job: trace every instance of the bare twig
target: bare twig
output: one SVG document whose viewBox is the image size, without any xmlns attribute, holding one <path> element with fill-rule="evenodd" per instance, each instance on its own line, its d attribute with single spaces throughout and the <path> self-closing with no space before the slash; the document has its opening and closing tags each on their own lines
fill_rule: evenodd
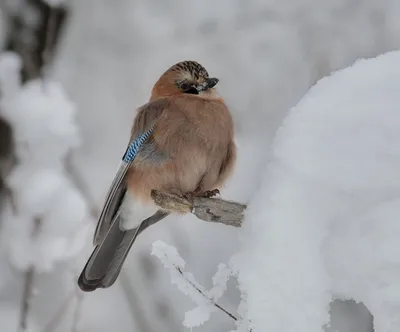
<svg viewBox="0 0 400 332">
<path fill-rule="evenodd" d="M 90 191 L 87 186 L 80 173 L 75 166 L 72 161 L 72 152 L 70 152 L 65 161 L 65 169 L 70 178 L 73 182 L 78 190 L 79 190 L 89 206 L 90 210 L 90 215 L 96 222 L 100 215 L 99 210 L 93 198 L 90 193 Z"/>
<path fill-rule="evenodd" d="M 154 330 L 146 317 L 140 304 L 139 298 L 136 292 L 134 287 L 132 285 L 129 277 L 123 268 L 120 274 L 120 284 L 123 289 L 123 293 L 130 308 L 130 311 L 133 317 L 135 322 L 138 326 L 140 331 L 152 331 Z"/>
<path fill-rule="evenodd" d="M 52 332 L 56 331 L 57 328 L 61 322 L 70 305 L 76 296 L 76 293 L 74 289 L 67 297 L 63 302 L 52 318 L 45 326 L 43 330 L 43 332 Z"/>
<path fill-rule="evenodd" d="M 4 191 L 10 203 L 12 213 L 15 215 L 17 214 L 17 208 L 15 196 L 13 190 L 9 187 L 10 186 L 4 185 Z"/>
<path fill-rule="evenodd" d="M 27 327 L 27 322 L 30 306 L 30 302 L 32 298 L 32 291 L 33 287 L 34 275 L 35 272 L 33 267 L 30 267 L 26 272 L 24 278 L 24 285 L 21 308 L 19 326 L 18 331 L 22 332 L 26 331 Z"/>
<path fill-rule="evenodd" d="M 185 280 L 185 281 L 189 284 L 199 293 L 205 298 L 218 309 L 224 313 L 229 317 L 235 321 L 239 320 L 238 319 L 238 318 L 220 305 L 213 299 L 209 297 L 195 284 L 190 280 L 185 275 L 180 267 L 174 264 L 173 265 L 174 267 L 178 272 Z"/>
<path fill-rule="evenodd" d="M 173 263 L 174 268 L 178 271 L 178 272 L 185 280 L 189 285 L 190 285 L 199 293 L 205 298 L 218 309 L 237 323 L 238 319 L 236 316 L 220 305 L 212 298 L 211 298 L 204 293 L 199 287 L 186 277 L 181 268 Z M 252 332 L 252 328 L 248 328 L 248 332 Z M 239 317 L 239 319 L 243 319 L 241 318 Z"/>
<path fill-rule="evenodd" d="M 51 7 L 50 6 L 48 21 L 47 20 L 45 39 L 44 45 L 42 53 L 42 61 L 43 65 L 41 73 L 42 78 L 44 81 L 44 71 L 46 70 L 46 66 L 48 66 L 52 59 L 53 52 L 52 51 L 52 45 L 54 44 L 56 35 L 57 23 L 57 16 L 55 10 Z"/>
<path fill-rule="evenodd" d="M 36 77 L 39 75 L 40 71 L 32 59 L 29 49 L 18 39 L 16 39 L 13 46 L 14 46 L 15 51 L 21 56 L 25 69 L 27 77 L 27 79 L 31 79 Z"/>
<path fill-rule="evenodd" d="M 73 315 L 72 321 L 71 332 L 78 332 L 78 327 L 81 315 L 82 309 L 83 298 L 83 294 L 79 291 L 77 287 L 76 286 L 75 294 L 76 298 L 76 302 L 75 309 Z"/>
<path fill-rule="evenodd" d="M 11 49 L 20 55 L 22 60 L 25 73 L 27 79 L 31 79 L 37 77 L 40 73 L 40 68 L 35 62 L 32 56 L 33 51 L 30 46 L 27 45 L 21 37 L 21 31 L 18 26 L 18 15 L 16 15 L 9 10 L 6 3 L 2 0 L 0 6 L 4 11 L 7 20 L 9 20 L 8 38 L 10 45 Z M 22 12 L 22 6 L 27 5 L 22 2 L 17 6 L 19 6 L 16 12 Z"/>
<path fill-rule="evenodd" d="M 195 215 L 199 219 L 210 222 L 222 223 L 226 225 L 237 227 L 241 227 L 243 221 L 246 205 L 240 203 L 224 200 L 217 198 L 195 197 L 190 202 L 188 199 L 175 195 L 155 190 L 152 190 L 151 195 L 156 205 L 167 210 L 180 213 L 187 213 L 189 212 Z"/>
<path fill-rule="evenodd" d="M 24 332 L 27 328 L 27 322 L 30 309 L 30 304 L 33 298 L 33 289 L 35 272 L 35 268 L 32 264 L 25 273 L 24 280 L 24 286 L 23 290 L 20 317 L 18 329 L 19 332 Z M 41 217 L 34 217 L 34 226 L 33 231 L 31 237 L 35 239 L 40 231 L 41 225 Z"/>
</svg>

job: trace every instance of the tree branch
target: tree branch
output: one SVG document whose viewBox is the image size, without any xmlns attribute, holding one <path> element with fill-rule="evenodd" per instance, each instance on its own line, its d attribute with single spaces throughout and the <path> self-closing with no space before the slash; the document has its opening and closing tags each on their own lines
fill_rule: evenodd
<svg viewBox="0 0 400 332">
<path fill-rule="evenodd" d="M 67 297 L 63 302 L 59 308 L 51 319 L 45 326 L 43 330 L 43 332 L 55 332 L 58 327 L 66 314 L 67 310 L 68 310 L 70 305 L 76 296 L 75 291 L 74 289 Z"/>
<path fill-rule="evenodd" d="M 27 325 L 28 317 L 30 309 L 30 305 L 33 297 L 33 291 L 35 271 L 35 268 L 32 264 L 25 273 L 24 278 L 24 287 L 22 297 L 22 302 L 19 323 L 18 331 L 23 332 L 27 330 Z M 32 234 L 32 238 L 36 238 L 41 228 L 41 217 L 34 217 L 34 226 Z"/>
<path fill-rule="evenodd" d="M 81 318 L 82 309 L 83 299 L 83 295 L 76 287 L 75 291 L 76 297 L 76 302 L 75 309 L 73 315 L 72 321 L 71 332 L 78 332 L 79 330 L 78 326 Z"/>
<path fill-rule="evenodd" d="M 157 206 L 158 206 L 169 211 L 180 213 L 192 213 L 198 218 L 205 221 L 219 223 L 235 227 L 241 227 L 244 216 L 244 212 L 247 206 L 243 204 L 231 201 L 227 201 L 219 198 L 194 197 L 192 201 L 182 197 L 175 195 L 155 190 L 152 189 L 151 196 Z"/>
<path fill-rule="evenodd" d="M 95 200 L 92 196 L 89 188 L 78 169 L 73 162 L 72 157 L 72 150 L 68 155 L 65 160 L 65 170 L 69 177 L 72 182 L 73 182 L 77 189 L 82 195 L 85 199 L 89 207 L 90 215 L 94 219 L 96 223 L 100 215 L 100 211 L 96 204 Z"/>
<path fill-rule="evenodd" d="M 174 264 L 173 265 L 174 267 L 180 275 L 184 278 L 186 282 L 205 298 L 214 306 L 229 317 L 235 321 L 239 320 L 238 319 L 238 318 L 223 307 L 216 302 L 213 298 L 211 298 L 202 291 L 199 287 L 186 277 L 186 276 L 180 267 Z"/>
</svg>

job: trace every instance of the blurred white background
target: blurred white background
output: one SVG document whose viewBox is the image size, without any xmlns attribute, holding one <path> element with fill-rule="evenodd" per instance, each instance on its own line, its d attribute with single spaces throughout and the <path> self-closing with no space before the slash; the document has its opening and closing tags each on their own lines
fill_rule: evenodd
<svg viewBox="0 0 400 332">
<path fill-rule="evenodd" d="M 258 186 L 262 168 L 267 160 L 270 143 L 283 118 L 315 82 L 335 70 L 346 67 L 359 58 L 369 58 L 400 47 L 400 2 L 396 0 L 303 0 L 192 1 L 176 0 L 71 0 L 67 1 L 48 1 L 55 9 L 64 8 L 66 16 L 54 50 L 54 55 L 45 72 L 48 78 L 60 83 L 68 100 L 74 105 L 76 126 L 80 136 L 80 145 L 73 148 L 72 164 L 87 192 L 88 209 L 94 204 L 99 209 L 127 143 L 136 108 L 148 100 L 153 83 L 171 65 L 182 60 L 196 60 L 206 67 L 211 75 L 219 78 L 218 90 L 231 108 L 236 125 L 239 159 L 236 172 L 222 193 L 222 197 L 248 203 Z M 151 253 L 151 243 L 160 239 L 175 246 L 187 262 L 187 268 L 203 286 L 209 288 L 218 264 L 226 261 L 237 251 L 241 236 L 240 230 L 202 222 L 194 218 L 168 218 L 143 233 L 131 251 L 122 276 L 112 288 L 82 295 L 75 289 L 75 280 L 92 249 L 91 237 L 96 221 L 87 213 L 80 232 L 84 238 L 78 254 L 65 257 L 48 271 L 35 273 L 34 282 L 35 295 L 30 303 L 28 327 L 38 327 L 36 331 L 78 332 L 135 331 L 146 332 L 187 330 L 181 325 L 185 311 L 192 309 L 193 303 L 171 284 L 169 274 Z M 0 44 L 3 48 L 21 53 L 21 49 L 9 45 L 11 36 L 15 34 L 15 16 L 27 27 L 17 35 L 25 44 L 34 43 L 30 31 L 41 24 L 44 3 L 40 1 L 0 0 Z M 18 324 L 26 272 L 15 264 L 3 247 L 0 264 L 0 322 L 8 325 L 4 332 L 15 331 Z M 332 308 L 332 327 L 326 331 L 353 332 L 372 332 L 372 318 L 361 304 L 335 302 Z M 228 331 L 234 329 L 233 322 L 217 311 L 198 331 Z M 232 279 L 221 303 L 234 313 L 241 299 L 236 283 Z"/>
</svg>

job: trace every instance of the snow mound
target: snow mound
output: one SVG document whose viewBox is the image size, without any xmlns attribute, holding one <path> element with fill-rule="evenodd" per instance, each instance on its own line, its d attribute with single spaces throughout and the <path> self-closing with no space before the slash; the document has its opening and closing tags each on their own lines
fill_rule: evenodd
<svg viewBox="0 0 400 332">
<path fill-rule="evenodd" d="M 374 316 L 375 332 L 400 331 L 400 248 L 398 244 L 400 227 L 400 52 L 391 52 L 372 59 L 362 60 L 319 81 L 290 112 L 277 134 L 259 191 L 249 206 L 243 231 L 244 240 L 243 247 L 237 258 L 241 288 L 247 295 L 248 317 L 252 323 L 253 331 L 322 332 L 324 325 L 329 324 L 329 304 L 333 297 L 350 298 L 365 304 Z"/>
</svg>

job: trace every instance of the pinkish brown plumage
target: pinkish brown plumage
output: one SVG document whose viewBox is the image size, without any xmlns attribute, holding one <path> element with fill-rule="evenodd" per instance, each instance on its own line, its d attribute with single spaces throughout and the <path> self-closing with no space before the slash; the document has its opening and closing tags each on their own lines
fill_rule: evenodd
<svg viewBox="0 0 400 332">
<path fill-rule="evenodd" d="M 151 143 L 165 155 L 166 160 L 160 163 L 154 162 L 149 157 L 148 160 L 139 157 L 128 172 L 128 188 L 136 197 L 144 202 L 151 202 L 150 191 L 154 189 L 183 195 L 197 191 L 199 196 L 206 191 L 218 188 L 223 184 L 233 167 L 236 152 L 233 140 L 233 126 L 232 119 L 228 110 L 222 99 L 205 97 L 194 95 L 177 94 L 169 97 L 156 99 L 140 109 L 137 119 L 145 112 L 152 112 L 152 108 L 163 108 L 162 112 L 158 117 Z M 136 120 L 132 135 L 133 137 L 146 128 L 138 128 Z"/>
<path fill-rule="evenodd" d="M 209 78 L 207 71 L 195 61 L 183 61 L 169 68 L 154 85 L 149 102 L 138 109 L 131 133 L 131 139 L 153 127 L 153 133 L 141 149 L 123 179 L 114 182 L 107 197 L 96 231 L 95 240 L 96 247 L 77 282 L 83 291 L 91 291 L 99 287 L 107 288 L 115 282 L 126 256 L 136 237 L 141 226 L 140 222 L 154 213 L 152 218 L 159 220 L 169 214 L 165 211 L 157 210 L 150 196 L 152 189 L 184 196 L 197 196 L 208 195 L 210 191 L 221 188 L 232 172 L 236 159 L 236 147 L 234 141 L 234 129 L 231 115 L 222 98 L 218 96 L 214 87 L 219 81 L 214 78 Z M 131 223 L 137 219 L 140 223 Z"/>
</svg>

